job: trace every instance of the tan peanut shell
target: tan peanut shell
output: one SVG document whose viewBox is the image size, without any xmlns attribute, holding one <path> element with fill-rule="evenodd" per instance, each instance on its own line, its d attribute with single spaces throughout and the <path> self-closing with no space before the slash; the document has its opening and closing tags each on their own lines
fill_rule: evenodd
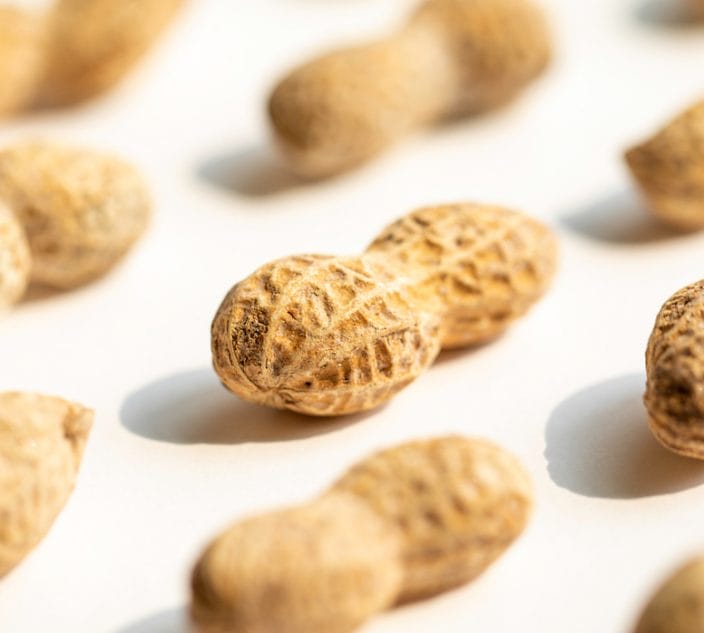
<svg viewBox="0 0 704 633">
<path fill-rule="evenodd" d="M 84 448 L 93 420 L 93 411 L 58 398 L 28 393 L 6 392 L 0 394 L 0 578 L 17 565 L 42 539 L 65 504 L 74 486 Z"/>
<path fill-rule="evenodd" d="M 216 315 L 212 327 L 212 347 L 214 367 L 226 387 L 246 400 L 312 415 L 336 415 L 367 410 L 379 405 L 413 380 L 433 361 L 439 350 L 437 317 L 419 311 L 405 292 L 384 268 L 360 258 L 312 255 L 286 258 L 266 265 L 235 286 L 225 298 Z"/>
<path fill-rule="evenodd" d="M 34 98 L 41 75 L 44 61 L 44 46 L 45 22 L 41 16 L 9 5 L 0 5 L 0 117 L 11 115 L 27 106 Z"/>
<path fill-rule="evenodd" d="M 667 300 L 658 314 L 646 351 L 647 386 L 644 401 L 649 414 L 649 425 L 656 438 L 666 447 L 673 451 L 689 457 L 704 459 L 704 355 L 704 281 L 699 281 L 680 290 Z"/>
<path fill-rule="evenodd" d="M 214 368 L 227 388 L 248 401 L 312 415 L 340 415 L 372 409 L 392 397 L 430 365 L 441 347 L 452 348 L 476 344 L 496 337 L 545 292 L 554 274 L 556 255 L 555 237 L 545 226 L 527 216 L 498 207 L 462 204 L 419 209 L 386 228 L 361 257 L 298 256 L 269 263 L 235 286 L 222 302 L 213 322 L 211 336 Z"/>
<path fill-rule="evenodd" d="M 669 123 L 652 138 L 626 152 L 625 158 L 632 175 L 641 189 L 647 201 L 649 209 L 664 222 L 676 228 L 690 230 L 704 228 L 704 100 L 692 106 Z"/>
<path fill-rule="evenodd" d="M 150 194 L 142 177 L 133 167 L 119 159 L 93 151 L 45 142 L 27 142 L 0 151 L 0 197 L 13 211 L 25 230 L 32 256 L 32 281 L 60 288 L 71 288 L 93 280 L 108 271 L 129 249 L 146 228 L 151 210 Z"/>
<path fill-rule="evenodd" d="M 46 70 L 39 99 L 42 103 L 50 105 L 69 105 L 98 96 L 112 88 L 133 69 L 182 6 L 185 0 L 58 0 L 50 13 Z"/>
<path fill-rule="evenodd" d="M 554 275 L 556 265 L 557 247 L 555 237 L 547 227 L 528 216 L 496 206 L 467 204 L 422 208 L 403 217 L 383 230 L 367 249 L 366 253 L 378 255 L 388 264 L 395 262 L 406 277 L 410 279 L 409 289 L 422 309 L 441 316 L 442 347 L 446 349 L 473 345 L 493 339 L 505 330 L 512 321 L 521 316 L 545 293 Z"/>
<path fill-rule="evenodd" d="M 293 171 L 308 177 L 328 176 L 360 164 L 412 129 L 448 117 L 477 112 L 498 105 L 512 98 L 544 69 L 550 58 L 550 38 L 544 15 L 530 0 L 425 0 L 402 29 L 384 40 L 328 54 L 295 69 L 275 87 L 269 101 L 269 112 L 275 135 Z"/>
<path fill-rule="evenodd" d="M 652 597 L 640 617 L 633 633 L 701 633 L 704 629 L 704 558 L 698 557 L 689 562 L 668 578 Z"/>
<path fill-rule="evenodd" d="M 317 499 L 308 504 L 255 517 L 233 525 L 210 544 L 195 566 L 192 581 L 191 615 L 201 633 L 258 633 L 281 631 L 288 633 L 349 633 L 377 612 L 402 602 L 427 597 L 466 582 L 477 576 L 516 539 L 526 525 L 532 505 L 531 485 L 522 465 L 500 448 L 485 441 L 452 436 L 404 444 L 379 453 L 359 463 Z"/>
<path fill-rule="evenodd" d="M 29 248 L 22 228 L 15 217 L 6 206 L 0 203 L 0 309 L 18 301 L 24 294 L 28 284 L 31 270 L 31 262 Z"/>
</svg>

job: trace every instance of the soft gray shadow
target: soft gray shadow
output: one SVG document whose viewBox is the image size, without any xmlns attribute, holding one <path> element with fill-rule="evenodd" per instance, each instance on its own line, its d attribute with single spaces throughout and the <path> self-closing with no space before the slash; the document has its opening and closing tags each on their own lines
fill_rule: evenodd
<svg viewBox="0 0 704 633">
<path fill-rule="evenodd" d="M 191 629 L 189 625 L 185 610 L 180 608 L 176 608 L 160 612 L 135 622 L 125 627 L 119 629 L 114 633 L 190 633 Z"/>
<path fill-rule="evenodd" d="M 135 434 L 157 441 L 179 444 L 235 444 L 251 442 L 272 442 L 301 439 L 336 431 L 368 417 L 374 412 L 336 417 L 313 417 L 246 403 L 228 391 L 221 385 L 212 369 L 207 368 L 178 373 L 148 384 L 128 396 L 121 407 L 120 416 L 123 426 Z"/>
<path fill-rule="evenodd" d="M 704 483 L 704 463 L 678 456 L 659 445 L 649 431 L 646 411 L 642 402 L 645 382 L 644 374 L 632 374 L 618 377 L 589 387 L 564 400 L 552 413 L 546 428 L 546 443 L 545 456 L 550 477 L 559 486 L 581 495 L 592 497 L 625 499 L 653 496 L 684 490 Z"/>
<path fill-rule="evenodd" d="M 704 27 L 704 13 L 695 10 L 692 2 L 685 0 L 645 0 L 636 6 L 635 13 L 636 19 L 643 24 L 652 27 L 674 29 L 694 29 Z"/>
<path fill-rule="evenodd" d="M 230 193 L 235 193 L 250 197 L 264 197 L 282 193 L 298 187 L 305 186 L 311 182 L 300 178 L 288 171 L 273 147 L 266 145 L 248 147 L 211 157 L 197 166 L 197 173 L 199 178 L 209 184 Z"/>
<path fill-rule="evenodd" d="M 613 194 L 572 211 L 562 217 L 561 222 L 570 230 L 590 239 L 605 242 L 627 244 L 641 244 L 677 238 L 688 234 L 666 226 L 646 210 L 634 191 L 627 191 Z"/>
</svg>

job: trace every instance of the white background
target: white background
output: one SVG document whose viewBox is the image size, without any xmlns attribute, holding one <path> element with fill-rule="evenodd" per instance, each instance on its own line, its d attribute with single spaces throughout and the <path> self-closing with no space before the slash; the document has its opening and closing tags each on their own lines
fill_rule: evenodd
<svg viewBox="0 0 704 633">
<path fill-rule="evenodd" d="M 620 153 L 704 93 L 704 26 L 685 25 L 664 8 L 668 0 L 546 0 L 557 40 L 556 60 L 549 72 L 511 106 L 491 115 L 416 134 L 361 170 L 321 184 L 299 184 L 283 172 L 271 153 L 263 103 L 274 80 L 293 64 L 329 46 L 383 32 L 399 22 L 413 3 L 394 0 L 195 0 L 135 75 L 115 93 L 80 110 L 29 116 L 0 126 L 0 143 L 43 135 L 111 150 L 132 159 L 149 177 L 156 201 L 155 221 L 126 262 L 98 283 L 72 293 L 34 296 L 0 320 L 0 388 L 52 392 L 94 407 L 98 413 L 75 493 L 40 547 L 0 583 L 0 630 L 4 633 L 184 633 L 189 569 L 203 545 L 228 523 L 247 514 L 313 496 L 353 462 L 377 448 L 416 437 L 453 432 L 489 437 L 516 453 L 529 468 L 536 486 L 537 510 L 524 536 L 473 585 L 375 618 L 363 632 L 513 633 L 519 631 L 627 633 L 655 582 L 690 553 L 704 547 L 704 466 L 670 455 L 650 438 L 642 405 L 644 348 L 658 308 L 673 291 L 704 276 L 704 235 L 676 236 L 650 222 L 633 193 Z M 229 286 L 269 259 L 297 252 L 356 253 L 384 224 L 419 205 L 461 200 L 500 203 L 540 216 L 558 232 L 562 246 L 560 273 L 551 294 L 497 343 L 475 351 L 443 355 L 436 365 L 384 408 L 365 416 L 319 421 L 246 405 L 223 390 L 210 368 L 209 322 Z"/>
</svg>

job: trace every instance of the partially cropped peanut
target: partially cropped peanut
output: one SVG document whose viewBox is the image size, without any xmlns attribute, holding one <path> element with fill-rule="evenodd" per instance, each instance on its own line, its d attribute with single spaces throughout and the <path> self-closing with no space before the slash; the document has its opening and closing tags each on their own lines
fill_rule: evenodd
<svg viewBox="0 0 704 633">
<path fill-rule="evenodd" d="M 95 279 L 111 268 L 128 250 L 145 229 L 150 215 L 151 201 L 145 182 L 133 167 L 119 159 L 93 151 L 44 142 L 28 142 L 0 151 L 0 197 L 15 214 L 25 231 L 32 257 L 32 281 L 60 288 L 71 288 Z"/>
<path fill-rule="evenodd" d="M 701 633 L 704 629 L 704 558 L 699 557 L 692 560 L 682 567 L 669 578 L 664 583 L 650 600 L 636 625 L 634 633 Z"/>
<path fill-rule="evenodd" d="M 704 228 L 704 101 L 700 101 L 675 118 L 652 138 L 626 152 L 625 158 L 632 174 L 645 196 L 649 209 L 664 222 L 680 229 L 691 230 Z"/>
<path fill-rule="evenodd" d="M 466 204 L 420 209 L 385 229 L 361 257 L 298 256 L 269 263 L 233 287 L 220 306 L 212 326 L 212 348 L 214 367 L 226 387 L 248 401 L 313 415 L 339 415 L 367 410 L 382 404 L 419 375 L 432 362 L 440 349 L 471 345 L 495 337 L 544 293 L 554 273 L 556 253 L 555 239 L 546 227 L 522 214 L 495 207 Z"/>
<path fill-rule="evenodd" d="M 478 112 L 508 101 L 518 93 L 546 67 L 550 57 L 550 39 L 544 15 L 530 0 L 427 0 L 420 5 L 402 30 L 385 40 L 328 54 L 298 68 L 278 84 L 270 97 L 269 112 L 276 137 L 293 170 L 305 176 L 320 177 L 336 173 L 360 164 L 412 129 L 448 117 Z"/>
<path fill-rule="evenodd" d="M 44 32 L 45 22 L 41 16 L 7 5 L 1 5 L 0 10 L 0 117 L 13 114 L 30 104 L 34 97 L 40 79 L 44 61 Z"/>
<path fill-rule="evenodd" d="M 427 597 L 468 582 L 483 572 L 523 531 L 533 505 L 530 480 L 518 461 L 500 448 L 484 440 L 447 437 L 401 445 L 379 453 L 359 463 L 316 500 L 303 505 L 255 517 L 235 524 L 213 541 L 200 558 L 193 573 L 191 615 L 201 633 L 259 633 L 281 631 L 288 633 L 348 633 L 377 613 L 396 604 Z"/>
<path fill-rule="evenodd" d="M 658 314 L 646 351 L 647 386 L 644 400 L 648 411 L 650 428 L 657 439 L 666 447 L 673 451 L 689 457 L 704 459 L 704 281 L 699 281 L 680 290 L 667 300 Z"/>
<path fill-rule="evenodd" d="M 6 206 L 0 203 L 0 309 L 18 301 L 23 296 L 29 281 L 31 266 L 30 253 L 23 229 L 15 217 Z"/>
<path fill-rule="evenodd" d="M 185 0 L 58 0 L 48 16 L 48 39 L 46 67 L 39 98 L 42 103 L 52 105 L 70 105 L 99 95 L 109 90 L 126 76 L 141 59 L 183 4 Z"/>
<path fill-rule="evenodd" d="M 18 392 L 0 393 L 0 578 L 17 565 L 42 539 L 65 504 L 74 487 L 85 444 L 93 421 L 93 412 L 79 405 L 54 397 Z"/>
<path fill-rule="evenodd" d="M 545 293 L 554 274 L 556 262 L 556 240 L 548 228 L 528 216 L 499 207 L 484 205 L 461 204 L 423 208 L 405 216 L 384 229 L 367 249 L 366 253 L 380 256 L 383 261 L 397 266 L 399 274 L 411 279 L 409 289 L 422 309 L 441 316 L 442 347 L 446 349 L 473 345 L 493 339 L 505 330 L 512 321 L 521 316 Z"/>
</svg>

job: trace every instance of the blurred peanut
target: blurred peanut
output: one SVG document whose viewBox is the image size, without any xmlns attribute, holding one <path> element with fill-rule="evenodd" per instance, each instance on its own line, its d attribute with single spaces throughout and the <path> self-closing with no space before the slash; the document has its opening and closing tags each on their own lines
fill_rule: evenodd
<svg viewBox="0 0 704 633">
<path fill-rule="evenodd" d="M 371 616 L 398 603 L 425 598 L 470 581 L 484 571 L 523 532 L 533 504 L 529 477 L 515 458 L 490 442 L 453 436 L 409 443 L 377 453 L 354 467 L 318 499 L 303 505 L 249 519 L 233 525 L 211 543 L 197 562 L 192 578 L 192 617 L 201 633 L 260 633 L 278 631 L 289 633 L 346 633 L 354 630 Z"/>
</svg>

